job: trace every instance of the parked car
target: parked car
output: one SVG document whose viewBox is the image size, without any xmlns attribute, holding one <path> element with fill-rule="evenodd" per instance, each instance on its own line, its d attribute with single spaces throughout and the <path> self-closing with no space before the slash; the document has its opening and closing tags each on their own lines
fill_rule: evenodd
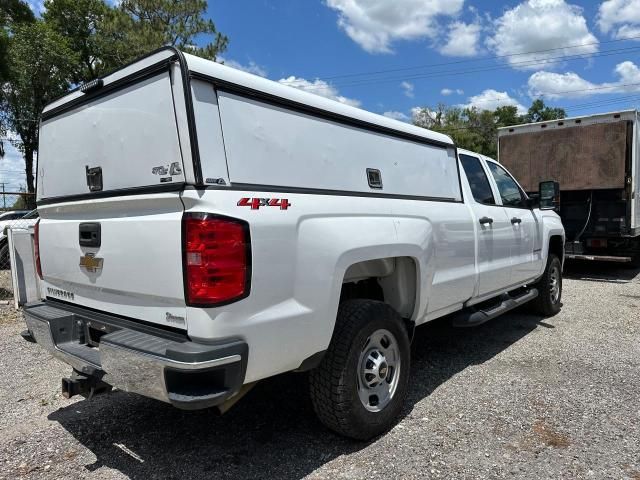
<svg viewBox="0 0 640 480">
<path fill-rule="evenodd" d="M 7 229 L 15 227 L 20 228 L 26 228 L 34 226 L 38 218 L 38 213 L 36 209 L 29 211 L 16 211 L 6 212 L 0 216 L 0 269 L 8 269 L 10 265 L 8 240 L 7 237 Z"/>
<path fill-rule="evenodd" d="M 7 211 L 0 214 L 0 222 L 22 218 L 25 215 L 31 211 L 28 210 L 16 210 L 12 211 Z"/>
<path fill-rule="evenodd" d="M 256 382 L 284 372 L 309 371 L 312 402 L 319 417 L 329 428 L 354 439 L 368 439 L 389 429 L 400 412 L 409 385 L 410 343 L 415 327 L 449 314 L 457 326 L 474 326 L 530 301 L 543 316 L 555 315 L 561 308 L 564 231 L 552 201 L 558 185 L 545 183 L 540 204 L 528 197 L 505 169 L 492 160 L 467 151 L 459 155 L 450 137 L 345 105 L 165 47 L 50 104 L 43 113 L 40 133 L 38 206 L 41 218 L 35 229 L 35 254 L 44 300 L 23 309 L 28 329 L 22 334 L 74 368 L 72 376 L 63 380 L 64 395 L 97 393 L 113 385 L 187 409 L 228 406 Z"/>
</svg>

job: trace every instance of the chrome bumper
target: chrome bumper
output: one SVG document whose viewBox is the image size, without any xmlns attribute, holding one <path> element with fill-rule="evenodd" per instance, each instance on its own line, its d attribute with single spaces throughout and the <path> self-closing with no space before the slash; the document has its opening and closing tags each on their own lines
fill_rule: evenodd
<svg viewBox="0 0 640 480">
<path fill-rule="evenodd" d="M 180 408 L 187 409 L 207 408 L 221 403 L 236 393 L 243 384 L 248 354 L 247 344 L 239 340 L 228 340 L 224 342 L 208 345 L 192 342 L 182 335 L 138 324 L 134 321 L 114 317 L 80 308 L 46 302 L 40 302 L 24 307 L 24 317 L 29 331 L 36 342 L 55 357 L 70 365 L 77 371 L 93 377 L 120 389 L 170 403 Z"/>
</svg>

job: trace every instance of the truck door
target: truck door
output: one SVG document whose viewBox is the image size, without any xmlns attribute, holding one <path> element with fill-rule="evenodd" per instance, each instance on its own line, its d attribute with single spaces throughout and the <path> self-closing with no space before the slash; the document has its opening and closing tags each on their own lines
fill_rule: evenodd
<svg viewBox="0 0 640 480">
<path fill-rule="evenodd" d="M 512 267 L 510 284 L 523 283 L 533 279 L 541 272 L 541 264 L 542 260 L 541 249 L 537 247 L 539 241 L 536 237 L 539 231 L 537 220 L 525 203 L 526 196 L 515 180 L 503 167 L 492 161 L 486 161 L 488 167 L 495 181 L 500 195 L 500 199 L 510 223 L 512 240 L 511 245 L 511 253 Z"/>
<path fill-rule="evenodd" d="M 494 194 L 485 169 L 478 157 L 460 153 L 459 157 L 473 196 L 470 203 L 477 225 L 478 238 L 477 255 L 477 265 L 479 277 L 479 287 L 478 296 L 482 296 L 504 288 L 509 285 L 511 270 L 510 250 L 513 239 L 512 226 L 505 210 L 498 202 Z"/>
</svg>

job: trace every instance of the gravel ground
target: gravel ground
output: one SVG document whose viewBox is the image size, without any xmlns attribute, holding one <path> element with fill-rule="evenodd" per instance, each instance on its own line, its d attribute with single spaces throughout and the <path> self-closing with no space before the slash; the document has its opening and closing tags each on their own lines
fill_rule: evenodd
<svg viewBox="0 0 640 480">
<path fill-rule="evenodd" d="M 413 478 L 640 479 L 640 273 L 608 266 L 570 266 L 565 283 L 563 312 L 546 321 L 523 312 L 512 313 L 472 330 L 455 330 L 442 321 L 418 329 L 413 351 L 412 385 L 402 420 L 392 431 L 372 443 L 354 443 L 331 434 L 315 420 L 307 395 L 304 375 L 289 374 L 261 383 L 223 417 L 210 411 L 186 412 L 121 391 L 87 400 L 64 400 L 59 393 L 59 379 L 70 371 L 36 346 L 22 341 L 18 335 L 23 327 L 19 314 L 4 306 L 0 312 L 0 478 L 177 478 L 253 478 L 292 479 Z"/>
<path fill-rule="evenodd" d="M 7 269 L 2 265 L 0 265 L 0 301 L 4 301 L 8 300 L 13 301 L 13 290 L 11 276 L 11 271 Z"/>
</svg>

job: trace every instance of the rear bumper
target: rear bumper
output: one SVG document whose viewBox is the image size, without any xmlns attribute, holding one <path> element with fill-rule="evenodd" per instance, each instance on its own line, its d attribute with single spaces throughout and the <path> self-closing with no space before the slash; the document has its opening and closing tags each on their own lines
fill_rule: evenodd
<svg viewBox="0 0 640 480">
<path fill-rule="evenodd" d="M 115 387 L 169 403 L 181 409 L 199 409 L 218 405 L 238 392 L 244 382 L 249 348 L 245 342 L 233 339 L 213 344 L 192 343 L 186 336 L 139 324 L 135 322 L 92 311 L 51 302 L 39 302 L 24 307 L 24 316 L 29 332 L 39 344 L 55 357 L 70 365 L 77 371 L 94 377 Z"/>
</svg>

